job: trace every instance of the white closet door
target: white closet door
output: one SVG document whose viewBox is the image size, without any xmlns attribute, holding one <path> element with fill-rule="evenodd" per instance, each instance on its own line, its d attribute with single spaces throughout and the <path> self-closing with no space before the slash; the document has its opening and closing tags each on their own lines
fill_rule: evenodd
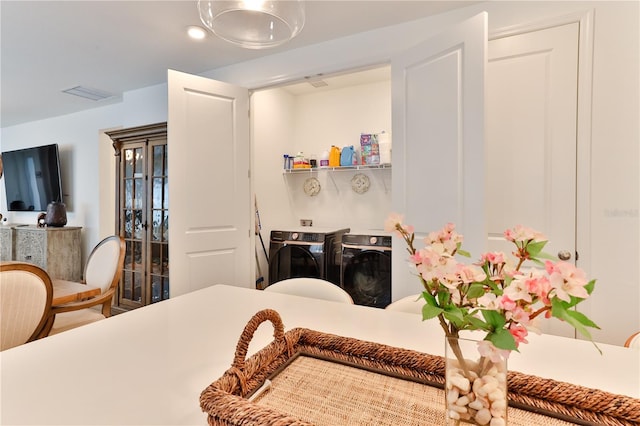
<svg viewBox="0 0 640 426">
<path fill-rule="evenodd" d="M 170 275 L 170 293 L 172 297 L 216 284 L 224 284 L 248 287 L 255 286 L 250 240 L 253 235 L 250 231 L 253 212 L 250 193 L 250 149 L 247 89 L 209 79 L 170 70 L 168 74 L 169 105 L 168 126 L 168 167 L 170 180 L 169 193 L 171 206 L 169 239 Z"/>
<path fill-rule="evenodd" d="M 565 25 L 497 39 L 489 42 L 489 61 L 487 79 L 487 168 L 488 242 L 490 250 L 510 253 L 513 249 L 511 244 L 505 241 L 502 234 L 505 229 L 521 224 L 543 232 L 550 240 L 545 248 L 546 252 L 556 255 L 562 250 L 571 254 L 570 262 L 575 262 L 576 242 L 576 182 L 578 55 L 578 22 Z M 540 322 L 543 332 L 574 337 L 574 329 L 556 320 Z"/>
<path fill-rule="evenodd" d="M 487 13 L 482 13 L 457 25 L 392 59 L 393 164 L 392 203 L 394 212 L 405 214 L 406 222 L 414 225 L 418 234 L 440 229 L 448 222 L 454 222 L 465 238 L 464 247 L 478 257 L 486 247 L 484 116 L 484 80 L 487 57 Z M 393 300 L 421 291 L 418 279 L 410 275 L 406 265 L 407 253 L 401 240 L 395 238 L 393 254 Z"/>
</svg>

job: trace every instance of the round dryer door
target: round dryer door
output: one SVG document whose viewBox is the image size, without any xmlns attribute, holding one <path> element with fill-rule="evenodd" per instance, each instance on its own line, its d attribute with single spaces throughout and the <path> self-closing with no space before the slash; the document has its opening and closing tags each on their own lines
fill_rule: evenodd
<svg viewBox="0 0 640 426">
<path fill-rule="evenodd" d="M 291 245 L 286 245 L 277 250 L 271 257 L 269 263 L 269 284 L 274 283 L 286 279 L 304 277 L 321 278 L 321 269 L 317 260 L 309 250 L 301 246 Z"/>
<path fill-rule="evenodd" d="M 391 255 L 387 252 L 382 252 L 375 250 L 367 250 L 356 253 L 346 253 L 346 249 L 343 253 L 343 265 L 342 286 L 351 296 L 355 304 L 383 308 L 387 306 L 391 301 Z"/>
</svg>

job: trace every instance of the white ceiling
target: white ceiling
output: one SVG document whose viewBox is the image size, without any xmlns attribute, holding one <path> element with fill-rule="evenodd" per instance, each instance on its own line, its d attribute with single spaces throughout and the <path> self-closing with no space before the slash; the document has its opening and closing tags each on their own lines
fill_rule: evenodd
<svg viewBox="0 0 640 426">
<path fill-rule="evenodd" d="M 118 101 L 123 92 L 166 82 L 166 70 L 170 68 L 195 74 L 263 56 L 385 26 L 396 24 L 467 6 L 477 1 L 336 1 L 306 1 L 307 18 L 302 33 L 288 44 L 268 50 L 249 50 L 235 47 L 211 35 L 199 43 L 186 37 L 186 26 L 200 24 L 196 1 L 23 1 L 0 0 L 0 7 L 0 128 L 92 108 Z M 79 85 L 98 89 L 114 94 L 115 98 L 95 102 L 60 92 Z"/>
</svg>

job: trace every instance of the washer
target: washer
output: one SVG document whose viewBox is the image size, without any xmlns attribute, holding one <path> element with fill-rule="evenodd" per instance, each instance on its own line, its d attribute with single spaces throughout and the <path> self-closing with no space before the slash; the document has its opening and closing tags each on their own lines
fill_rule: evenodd
<svg viewBox="0 0 640 426">
<path fill-rule="evenodd" d="M 340 286 L 340 259 L 342 238 L 345 233 L 349 232 L 349 228 L 337 229 L 331 228 L 302 227 L 297 229 L 283 230 L 273 230 L 270 235 L 269 264 L 269 284 L 290 278 L 306 277 L 319 278 L 329 281 Z"/>
<path fill-rule="evenodd" d="M 391 303 L 391 269 L 392 237 L 388 235 L 354 234 L 344 234 L 342 241 L 341 285 L 351 296 L 355 304 L 383 308 Z"/>
</svg>

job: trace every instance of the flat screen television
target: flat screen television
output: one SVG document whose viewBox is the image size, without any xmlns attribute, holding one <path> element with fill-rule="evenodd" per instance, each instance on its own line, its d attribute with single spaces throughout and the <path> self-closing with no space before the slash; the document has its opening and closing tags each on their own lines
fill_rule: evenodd
<svg viewBox="0 0 640 426">
<path fill-rule="evenodd" d="M 48 203 L 55 201 L 62 202 L 62 191 L 60 171 L 59 151 L 57 143 L 31 148 L 2 152 L 2 157 L 7 205 L 8 211 L 46 211 Z"/>
</svg>

